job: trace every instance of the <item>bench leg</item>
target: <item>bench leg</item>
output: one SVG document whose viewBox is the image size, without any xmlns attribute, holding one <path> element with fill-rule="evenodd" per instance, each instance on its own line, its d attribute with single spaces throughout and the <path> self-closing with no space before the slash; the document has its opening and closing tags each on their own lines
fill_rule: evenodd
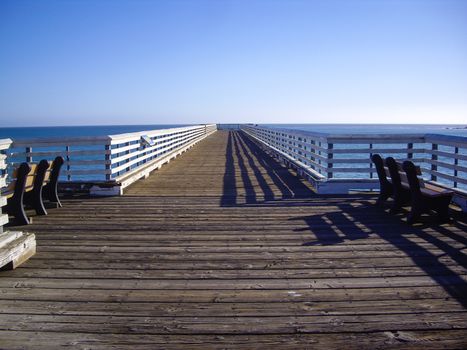
<svg viewBox="0 0 467 350">
<path fill-rule="evenodd" d="M 407 223 L 410 225 L 414 224 L 414 223 L 420 219 L 421 215 L 423 212 L 422 208 L 416 204 L 412 204 L 410 213 L 408 214 L 407 219 Z"/>
<path fill-rule="evenodd" d="M 390 193 L 386 192 L 381 192 L 376 202 L 377 205 L 380 205 L 387 201 L 387 200 L 390 196 Z"/>
<path fill-rule="evenodd" d="M 56 203 L 58 207 L 62 207 L 62 205 L 59 199 L 56 186 L 50 186 L 49 184 L 43 187 L 45 188 L 43 190 L 44 198 L 48 200 L 53 203 Z"/>
<path fill-rule="evenodd" d="M 17 200 L 9 201 L 7 206 L 6 208 L 8 213 L 14 216 L 15 220 L 15 222 L 19 225 L 27 225 L 31 222 L 30 221 L 24 209 L 22 198 L 20 199 L 22 200 Z"/>
<path fill-rule="evenodd" d="M 441 223 L 445 223 L 450 221 L 449 209 L 449 205 L 451 198 L 447 198 L 446 200 L 443 200 L 438 203 L 435 209 L 438 215 L 439 220 Z"/>
<path fill-rule="evenodd" d="M 391 208 L 390 211 L 391 214 L 396 214 L 401 210 L 403 203 L 403 202 L 399 197 L 395 197 Z"/>
<path fill-rule="evenodd" d="M 47 215 L 47 212 L 44 206 L 44 204 L 42 198 L 42 189 L 33 193 L 32 203 L 37 215 Z"/>
</svg>

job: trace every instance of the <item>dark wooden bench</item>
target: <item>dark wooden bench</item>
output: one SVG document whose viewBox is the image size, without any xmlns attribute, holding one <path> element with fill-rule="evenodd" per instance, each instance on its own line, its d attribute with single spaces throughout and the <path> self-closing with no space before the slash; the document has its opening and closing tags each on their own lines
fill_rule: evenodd
<svg viewBox="0 0 467 350">
<path fill-rule="evenodd" d="M 380 184 L 380 194 L 377 203 L 382 203 L 392 196 L 394 200 L 391 210 L 392 213 L 397 213 L 404 205 L 411 204 L 411 210 L 408 216 L 408 223 L 413 224 L 422 214 L 433 210 L 437 212 L 440 220 L 444 222 L 449 220 L 449 205 L 452 199 L 454 192 L 445 188 L 431 184 L 425 183 L 421 175 L 421 169 L 410 161 L 406 161 L 402 163 L 398 162 L 392 157 L 387 157 L 384 163 L 380 155 L 374 154 L 371 158 L 375 166 Z"/>
<path fill-rule="evenodd" d="M 21 163 L 19 167 L 14 170 L 12 176 L 12 180 L 6 189 L 1 194 L 7 198 L 6 212 L 15 217 L 17 224 L 22 225 L 30 224 L 30 220 L 24 211 L 25 204 L 33 207 L 38 215 L 48 215 L 43 200 L 44 198 L 56 207 L 61 205 L 57 192 L 57 187 L 60 171 L 64 161 L 62 157 L 57 157 L 51 164 L 46 160 L 42 160 L 37 164 Z"/>
<path fill-rule="evenodd" d="M 396 213 L 400 211 L 403 206 L 409 204 L 411 199 L 411 192 L 408 186 L 405 186 L 403 183 L 402 178 L 405 178 L 405 173 L 402 172 L 401 166 L 395 159 L 391 157 L 387 157 L 385 161 L 386 167 L 385 171 L 390 177 L 393 191 L 394 201 L 391 208 L 391 213 Z"/>
<path fill-rule="evenodd" d="M 388 179 L 388 175 L 387 170 L 384 165 L 384 161 L 379 154 L 373 154 L 371 158 L 375 166 L 380 184 L 380 193 L 377 201 L 378 205 L 383 203 L 394 194 L 392 183 Z"/>
<path fill-rule="evenodd" d="M 17 223 L 22 225 L 29 224 L 29 219 L 24 210 L 24 195 L 26 188 L 32 187 L 33 179 L 29 174 L 33 168 L 27 163 L 21 163 L 19 167 L 15 168 L 11 176 L 11 180 L 9 184 L 2 192 L 2 196 L 7 197 L 7 205 L 5 209 L 7 213 L 14 216 Z"/>
<path fill-rule="evenodd" d="M 402 167 L 406 175 L 405 181 L 410 192 L 411 198 L 411 210 L 407 219 L 408 223 L 411 224 L 418 220 L 422 214 L 432 210 L 436 211 L 441 222 L 445 222 L 450 220 L 449 211 L 449 205 L 455 192 L 435 185 L 425 183 L 422 179 L 417 176 L 417 167 L 410 161 L 404 161 Z"/>
<path fill-rule="evenodd" d="M 60 174 L 61 169 L 64 163 L 63 157 L 59 156 L 54 159 L 54 160 L 50 165 L 44 180 L 45 184 L 43 188 L 42 195 L 43 199 L 47 200 L 50 203 L 55 207 L 62 207 L 61 203 L 58 196 L 58 182 Z"/>
</svg>

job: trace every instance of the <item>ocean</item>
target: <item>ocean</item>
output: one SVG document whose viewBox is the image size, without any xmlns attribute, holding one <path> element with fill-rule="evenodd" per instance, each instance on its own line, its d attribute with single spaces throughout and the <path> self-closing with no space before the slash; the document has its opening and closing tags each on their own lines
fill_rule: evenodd
<svg viewBox="0 0 467 350">
<path fill-rule="evenodd" d="M 148 130 L 152 130 L 188 126 L 188 124 L 159 124 L 155 125 L 107 125 L 85 126 L 64 126 L 42 127 L 16 127 L 0 128 L 0 139 L 9 138 L 13 139 L 44 138 L 74 137 L 93 136 L 99 136 L 112 135 L 133 132 Z"/>
<path fill-rule="evenodd" d="M 258 124 L 270 127 L 326 133 L 372 134 L 373 133 L 432 133 L 450 135 L 463 136 L 467 137 L 467 124 L 463 125 L 430 125 L 408 124 L 404 125 L 398 124 Z M 65 126 L 43 127 L 12 127 L 4 128 L 0 127 L 0 139 L 7 138 L 16 139 L 39 138 L 62 137 L 101 136 L 133 132 L 178 127 L 187 126 L 190 124 L 158 124 L 154 125 L 115 125 L 83 126 Z"/>
<path fill-rule="evenodd" d="M 467 137 L 467 124 L 462 125 L 430 124 L 358 124 L 258 124 L 274 128 L 278 128 L 309 131 L 315 132 L 335 134 L 368 134 L 393 133 L 398 134 L 421 133 L 426 134 L 428 133 L 439 134 L 461 136 Z"/>
</svg>

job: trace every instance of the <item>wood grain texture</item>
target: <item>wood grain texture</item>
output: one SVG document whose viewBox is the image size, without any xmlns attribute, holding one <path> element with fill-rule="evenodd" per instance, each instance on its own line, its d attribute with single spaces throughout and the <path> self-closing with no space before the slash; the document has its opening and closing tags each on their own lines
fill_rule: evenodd
<svg viewBox="0 0 467 350">
<path fill-rule="evenodd" d="M 14 271 L 2 271 L 0 277 L 0 349 L 48 349 L 65 347 L 81 349 L 239 349 L 394 349 L 467 348 L 467 244 L 466 222 L 460 219 L 449 224 L 437 225 L 431 217 L 422 217 L 423 224 L 412 227 L 406 225 L 402 216 L 392 216 L 383 208 L 375 206 L 375 195 L 317 196 L 309 185 L 290 170 L 277 163 L 248 138 L 238 132 L 219 131 L 143 180 L 131 185 L 122 197 L 65 199 L 63 208 L 50 210 L 48 217 L 35 217 L 28 230 L 37 234 L 37 255 Z"/>
</svg>

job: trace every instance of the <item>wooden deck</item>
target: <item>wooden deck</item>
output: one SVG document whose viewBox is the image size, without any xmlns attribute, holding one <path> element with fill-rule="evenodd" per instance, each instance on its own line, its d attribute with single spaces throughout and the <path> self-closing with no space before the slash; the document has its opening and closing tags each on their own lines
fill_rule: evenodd
<svg viewBox="0 0 467 350">
<path fill-rule="evenodd" d="M 17 270 L 0 272 L 0 349 L 50 349 L 64 347 L 83 349 L 146 349 L 269 348 L 368 349 L 401 348 L 406 349 L 467 348 L 467 224 L 461 220 L 449 225 L 439 226 L 426 219 L 425 224 L 410 228 L 402 220 L 374 206 L 375 195 L 316 196 L 306 183 L 278 164 L 248 139 L 236 132 L 218 132 L 147 178 L 131 186 L 124 197 L 64 199 L 64 208 L 51 210 L 47 217 L 34 217 L 34 223 L 26 228 L 37 235 L 38 254 Z"/>
</svg>

